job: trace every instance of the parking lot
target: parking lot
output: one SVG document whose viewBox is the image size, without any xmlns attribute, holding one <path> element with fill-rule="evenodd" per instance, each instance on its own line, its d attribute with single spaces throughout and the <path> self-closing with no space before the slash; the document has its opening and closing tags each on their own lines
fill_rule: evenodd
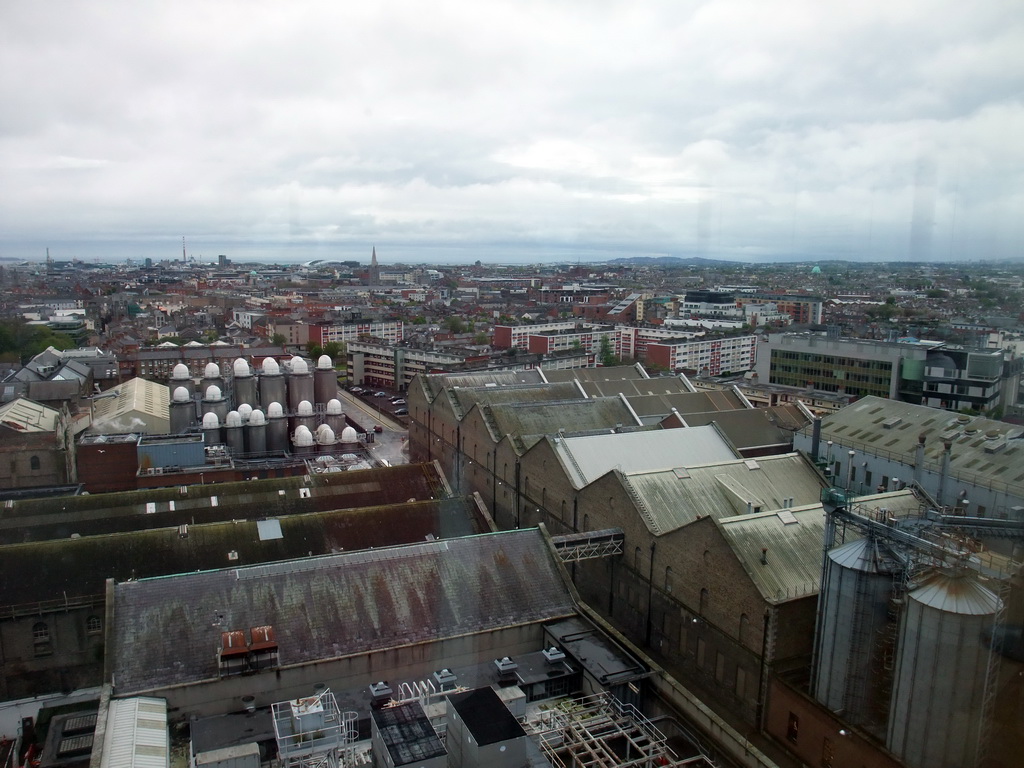
<svg viewBox="0 0 1024 768">
<path fill-rule="evenodd" d="M 374 411 L 391 416 L 396 421 L 404 426 L 407 422 L 408 411 L 406 399 L 404 394 L 391 392 L 385 390 L 353 386 L 347 390 L 352 396 Z"/>
</svg>

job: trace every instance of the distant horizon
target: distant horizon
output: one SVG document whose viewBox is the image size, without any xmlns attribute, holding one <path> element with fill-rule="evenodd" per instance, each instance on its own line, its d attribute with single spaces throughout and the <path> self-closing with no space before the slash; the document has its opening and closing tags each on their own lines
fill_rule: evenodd
<svg viewBox="0 0 1024 768">
<path fill-rule="evenodd" d="M 487 263 L 602 262 L 620 256 L 696 256 L 733 263 L 962 261 L 1024 257 L 1024 110 L 1018 74 L 1024 67 L 1024 22 L 1016 4 L 993 0 L 970 3 L 810 3 L 805 0 L 662 0 L 590 4 L 450 1 L 427 9 L 386 1 L 371 4 L 296 2 L 255 6 L 239 0 L 145 4 L 97 0 L 84 4 L 0 3 L 0 70 L 11 75 L 0 79 L 0 255 L 35 261 L 50 253 L 60 260 L 175 259 L 184 235 L 189 256 L 286 263 L 315 259 L 364 260 L 375 243 L 382 263 Z"/>
<path fill-rule="evenodd" d="M 898 259 L 865 256 L 760 254 L 756 257 L 661 253 L 631 249 L 588 249 L 548 247 L 529 249 L 505 246 L 477 247 L 448 245 L 414 246 L 384 243 L 366 246 L 315 246 L 291 245 L 281 248 L 268 245 L 224 243 L 219 251 L 214 242 L 201 242 L 200 246 L 213 245 L 211 254 L 189 248 L 186 240 L 186 256 L 202 264 L 216 264 L 221 253 L 234 263 L 299 264 L 315 260 L 334 261 L 352 261 L 368 265 L 375 248 L 379 265 L 385 269 L 390 265 L 433 264 L 444 266 L 469 266 L 479 261 L 484 265 L 502 265 L 605 264 L 622 259 L 684 260 L 696 259 L 730 265 L 845 263 L 874 264 L 933 264 L 1024 263 L 1024 255 L 997 257 Z M 114 244 L 92 243 L 77 245 L 59 243 L 49 246 L 50 258 L 59 262 L 107 263 L 142 262 L 149 257 L 154 263 L 182 261 L 180 239 L 177 250 L 161 242 L 145 249 L 139 244 Z M 45 263 L 47 256 L 46 247 L 28 246 L 9 248 L 0 244 L 0 263 L 20 262 Z"/>
</svg>

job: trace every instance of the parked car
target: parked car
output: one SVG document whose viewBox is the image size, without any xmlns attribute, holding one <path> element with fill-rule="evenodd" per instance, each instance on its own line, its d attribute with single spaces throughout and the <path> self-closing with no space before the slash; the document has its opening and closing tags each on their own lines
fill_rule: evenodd
<svg viewBox="0 0 1024 768">
<path fill-rule="evenodd" d="M 363 392 L 363 388 L 356 386 L 354 386 L 350 388 L 350 392 L 354 394 L 359 394 Z"/>
<path fill-rule="evenodd" d="M 384 430 L 382 426 L 380 425 L 375 425 L 373 428 L 373 432 L 379 434 L 383 432 Z"/>
<path fill-rule="evenodd" d="M 383 397 L 387 397 L 389 395 L 385 392 L 383 391 L 379 391 L 373 394 L 373 396 L 379 398 Z"/>
<path fill-rule="evenodd" d="M 408 409 L 403 407 L 403 408 L 396 409 L 394 413 L 397 417 L 397 415 L 407 415 L 408 413 Z"/>
<path fill-rule="evenodd" d="M 397 405 L 405 405 L 407 401 L 404 399 L 399 398 L 391 400 L 392 404 Z"/>
</svg>

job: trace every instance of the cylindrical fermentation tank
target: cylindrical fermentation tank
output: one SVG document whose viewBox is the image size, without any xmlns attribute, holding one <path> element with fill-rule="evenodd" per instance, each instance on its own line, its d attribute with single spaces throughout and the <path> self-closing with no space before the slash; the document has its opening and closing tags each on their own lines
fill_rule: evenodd
<svg viewBox="0 0 1024 768">
<path fill-rule="evenodd" d="M 247 428 L 249 452 L 253 454 L 261 454 L 267 452 L 267 423 L 263 411 L 255 408 L 250 415 Z"/>
<path fill-rule="evenodd" d="M 215 385 L 211 385 L 203 392 L 205 393 L 201 403 L 201 411 L 204 413 L 212 412 L 216 414 L 220 423 L 224 425 L 229 408 L 227 401 L 223 396 L 219 387 Z"/>
<path fill-rule="evenodd" d="M 295 413 L 302 401 L 314 402 L 314 384 L 313 375 L 309 371 L 307 362 L 300 357 L 294 355 L 289 362 L 289 372 L 287 378 L 289 411 Z"/>
<path fill-rule="evenodd" d="M 203 441 L 206 446 L 210 446 L 224 443 L 221 427 L 221 423 L 216 413 L 208 412 L 203 415 L 202 425 Z"/>
<path fill-rule="evenodd" d="M 267 423 L 266 436 L 267 450 L 274 452 L 283 452 L 288 450 L 289 442 L 288 420 L 283 411 L 281 404 L 277 402 L 271 402 L 267 409 Z"/>
<path fill-rule="evenodd" d="M 314 404 L 323 407 L 336 395 L 338 389 L 337 378 L 332 359 L 327 355 L 320 355 L 314 373 Z"/>
<path fill-rule="evenodd" d="M 231 452 L 232 456 L 239 456 L 245 452 L 244 435 L 244 431 L 240 414 L 235 410 L 228 412 L 225 423 L 225 434 L 226 442 Z"/>
<path fill-rule="evenodd" d="M 900 583 L 901 561 L 884 540 L 866 536 L 828 551 L 824 581 L 819 596 L 819 630 L 816 674 L 813 691 L 816 699 L 831 711 L 843 711 L 843 718 L 851 724 L 884 723 L 888 705 L 883 686 L 882 649 L 877 639 L 887 624 L 895 620 L 889 610 L 895 584 Z"/>
<path fill-rule="evenodd" d="M 999 598 L 979 582 L 977 575 L 968 570 L 936 569 L 922 577 L 907 594 L 897 653 L 886 746 L 912 768 L 958 768 L 975 765 L 990 651 L 983 638 L 993 627 L 994 616 L 1001 607 Z"/>
<path fill-rule="evenodd" d="M 247 362 L 242 358 L 237 358 L 233 364 L 233 373 L 234 399 L 236 408 L 245 403 L 255 408 L 259 403 L 257 379 L 253 375 Z"/>
<path fill-rule="evenodd" d="M 170 405 L 170 434 L 180 434 L 186 432 L 196 423 L 196 410 L 194 402 L 187 388 L 182 385 L 173 390 L 172 399 Z"/>
<path fill-rule="evenodd" d="M 342 403 L 337 399 L 332 399 L 327 403 L 326 410 L 325 423 L 330 426 L 333 432 L 337 435 L 343 430 L 346 424 L 345 415 L 342 411 Z"/>
<path fill-rule="evenodd" d="M 184 363 L 179 363 L 174 366 L 169 385 L 170 390 L 172 394 L 177 387 L 183 386 L 188 390 L 190 397 L 195 394 L 196 390 L 194 381 L 191 377 L 188 367 Z"/>
<path fill-rule="evenodd" d="M 276 402 L 282 405 L 286 402 L 285 380 L 275 359 L 267 357 L 263 362 L 261 375 L 259 380 L 260 402 L 264 407 L 269 409 L 269 405 Z"/>
</svg>

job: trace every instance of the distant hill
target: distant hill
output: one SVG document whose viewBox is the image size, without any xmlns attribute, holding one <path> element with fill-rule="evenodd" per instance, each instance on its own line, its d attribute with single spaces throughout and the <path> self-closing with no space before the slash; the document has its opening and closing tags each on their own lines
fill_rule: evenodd
<svg viewBox="0 0 1024 768">
<path fill-rule="evenodd" d="M 633 257 L 621 257 L 608 260 L 606 264 L 632 265 L 677 267 L 682 266 L 713 266 L 736 265 L 736 262 L 698 257 L 652 256 L 637 256 Z"/>
</svg>

